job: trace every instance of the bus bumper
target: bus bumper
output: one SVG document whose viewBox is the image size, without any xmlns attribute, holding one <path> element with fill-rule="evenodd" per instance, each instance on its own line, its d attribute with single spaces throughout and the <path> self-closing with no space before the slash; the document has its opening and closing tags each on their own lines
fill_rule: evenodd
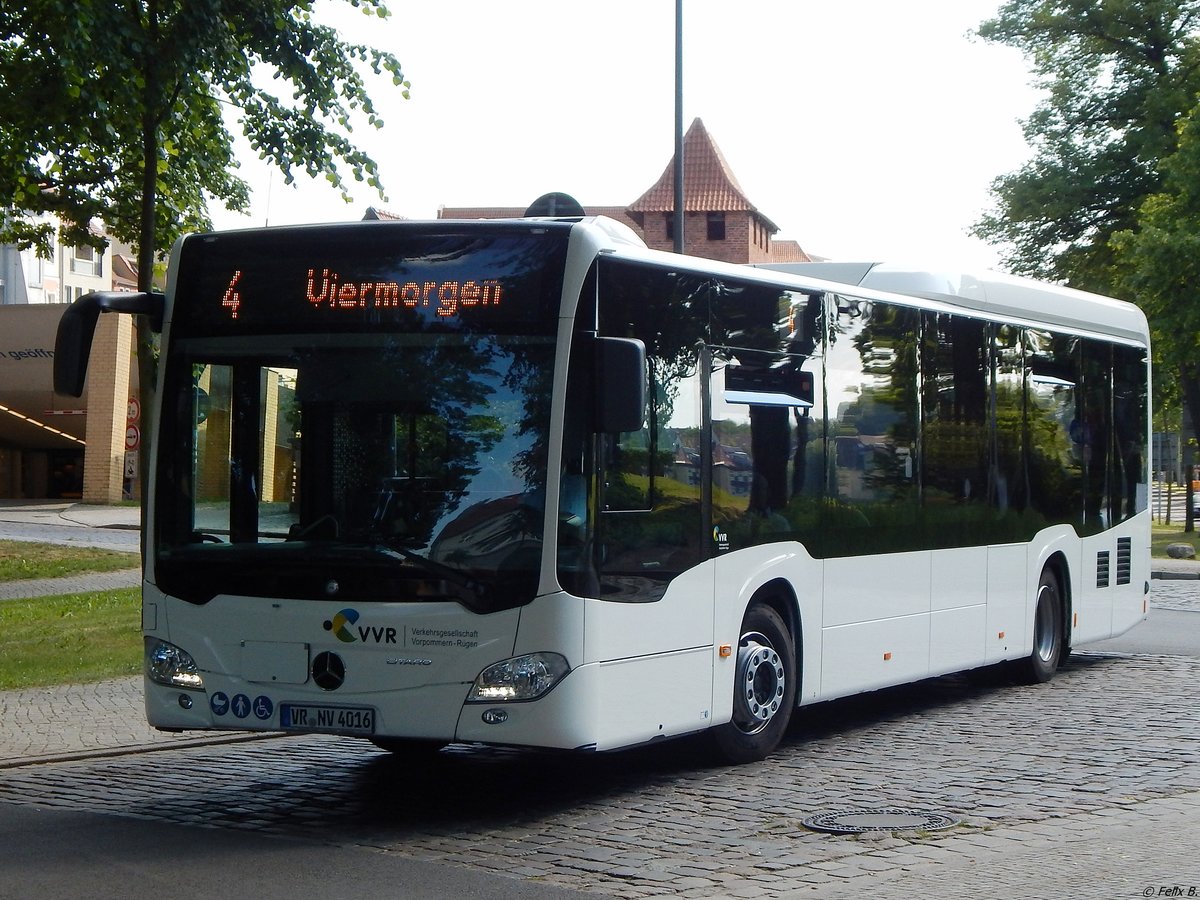
<svg viewBox="0 0 1200 900">
<path fill-rule="evenodd" d="M 533 701 L 498 703 L 464 703 L 456 731 L 457 741 L 572 750 L 610 750 L 703 730 L 712 724 L 712 647 L 699 648 L 614 661 L 585 664 L 572 670 L 545 695 Z"/>
</svg>

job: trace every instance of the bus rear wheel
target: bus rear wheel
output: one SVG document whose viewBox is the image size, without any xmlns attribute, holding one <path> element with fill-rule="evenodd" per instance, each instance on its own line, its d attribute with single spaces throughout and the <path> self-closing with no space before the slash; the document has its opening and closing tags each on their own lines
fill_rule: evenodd
<svg viewBox="0 0 1200 900">
<path fill-rule="evenodd" d="M 743 620 L 735 664 L 733 710 L 732 721 L 715 728 L 711 735 L 714 747 L 721 760 L 736 764 L 757 761 L 766 757 L 778 746 L 789 723 L 797 692 L 797 669 L 793 638 L 779 614 L 767 604 L 755 603 L 748 610 Z"/>
<path fill-rule="evenodd" d="M 1061 661 L 1062 649 L 1064 643 L 1062 601 L 1058 579 L 1053 571 L 1046 569 L 1042 574 L 1039 582 L 1034 620 L 1033 647 L 1031 654 L 1018 663 L 1017 676 L 1023 683 L 1035 684 L 1048 682 L 1054 675 Z"/>
</svg>

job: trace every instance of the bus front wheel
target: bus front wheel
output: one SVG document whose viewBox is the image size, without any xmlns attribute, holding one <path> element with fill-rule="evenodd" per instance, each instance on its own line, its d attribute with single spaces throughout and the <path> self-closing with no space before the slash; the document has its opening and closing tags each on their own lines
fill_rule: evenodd
<svg viewBox="0 0 1200 900">
<path fill-rule="evenodd" d="M 1017 674 L 1021 681 L 1028 684 L 1047 683 L 1054 675 L 1061 660 L 1063 642 L 1063 624 L 1062 601 L 1058 580 L 1054 572 L 1047 568 L 1042 574 L 1039 582 L 1034 620 L 1033 647 L 1031 654 L 1019 662 Z"/>
<path fill-rule="evenodd" d="M 733 713 L 731 721 L 715 728 L 712 737 L 715 750 L 724 761 L 737 764 L 761 760 L 771 753 L 779 743 L 789 723 L 797 692 L 797 666 L 793 639 L 780 615 L 772 607 L 756 602 L 750 607 L 743 620 L 735 663 Z"/>
</svg>

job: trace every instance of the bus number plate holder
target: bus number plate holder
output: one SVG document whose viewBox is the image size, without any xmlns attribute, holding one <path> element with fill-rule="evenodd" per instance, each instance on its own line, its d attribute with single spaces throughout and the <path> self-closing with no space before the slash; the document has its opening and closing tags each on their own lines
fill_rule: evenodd
<svg viewBox="0 0 1200 900">
<path fill-rule="evenodd" d="M 280 708 L 280 727 L 287 731 L 345 734 L 352 735 L 371 735 L 375 733 L 376 710 L 368 707 L 348 707 L 311 704 L 281 703 Z"/>
</svg>

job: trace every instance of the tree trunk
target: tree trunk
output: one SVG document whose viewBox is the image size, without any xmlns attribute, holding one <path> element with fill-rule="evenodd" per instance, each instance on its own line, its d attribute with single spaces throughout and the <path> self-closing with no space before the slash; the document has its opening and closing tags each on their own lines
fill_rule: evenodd
<svg viewBox="0 0 1200 900">
<path fill-rule="evenodd" d="M 142 191 L 138 248 L 138 291 L 147 293 L 153 289 L 156 242 L 156 213 L 159 135 L 160 86 L 156 68 L 151 61 L 144 69 L 145 89 L 142 117 Z M 155 430 L 156 343 L 148 316 L 136 316 L 136 353 L 139 377 L 139 398 L 141 410 L 141 442 L 138 459 L 138 479 L 141 490 L 141 551 L 144 569 L 146 560 L 147 508 L 150 464 Z M 154 45 L 158 45 L 157 3 L 151 1 L 147 13 Z"/>
</svg>

